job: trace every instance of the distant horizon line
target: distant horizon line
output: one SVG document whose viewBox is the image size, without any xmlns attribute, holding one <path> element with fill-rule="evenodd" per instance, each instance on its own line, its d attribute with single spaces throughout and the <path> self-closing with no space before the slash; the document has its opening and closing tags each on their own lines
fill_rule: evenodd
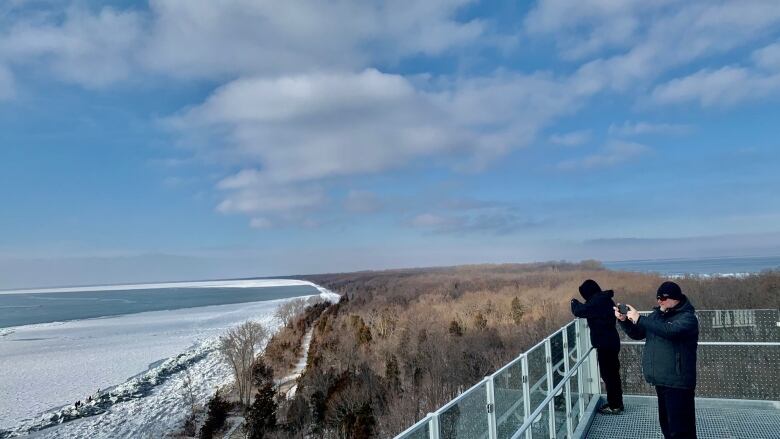
<svg viewBox="0 0 780 439">
<path fill-rule="evenodd" d="M 180 284 L 185 287 L 189 284 L 198 284 L 222 282 L 238 282 L 272 280 L 308 282 L 299 277 L 344 273 L 354 273 L 417 269 L 426 269 L 456 267 L 475 265 L 526 265 L 561 262 L 575 264 L 590 260 L 605 264 L 663 262 L 698 261 L 730 259 L 765 259 L 780 258 L 780 255 L 764 256 L 755 255 L 745 256 L 727 256 L 689 257 L 667 258 L 637 259 L 614 260 L 604 261 L 593 258 L 587 258 L 576 261 L 565 259 L 553 259 L 525 262 L 505 262 L 475 263 L 451 265 L 441 265 L 394 267 L 347 271 L 334 271 L 300 274 L 293 274 L 270 276 L 258 276 L 185 280 L 153 280 L 141 282 L 122 282 L 102 284 L 77 284 L 54 286 L 0 289 L 0 294 L 19 293 L 30 293 L 36 291 L 56 292 L 54 290 L 65 290 L 77 288 L 107 288 L 126 287 L 133 289 L 144 286 Z M 241 285 L 212 285 L 216 287 L 220 286 L 227 287 L 241 287 Z M 198 287 L 198 285 L 188 285 L 192 287 Z"/>
</svg>

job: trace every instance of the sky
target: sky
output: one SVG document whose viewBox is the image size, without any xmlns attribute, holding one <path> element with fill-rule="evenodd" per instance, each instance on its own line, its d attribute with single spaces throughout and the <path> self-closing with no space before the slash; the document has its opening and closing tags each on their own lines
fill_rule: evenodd
<svg viewBox="0 0 780 439">
<path fill-rule="evenodd" d="M 7 0 L 0 4 L 0 288 L 275 275 L 458 264 L 593 259 L 605 260 L 762 255 L 780 255 L 780 122 L 780 2 L 748 0 L 558 0 L 516 1 L 238 0 Z"/>
</svg>

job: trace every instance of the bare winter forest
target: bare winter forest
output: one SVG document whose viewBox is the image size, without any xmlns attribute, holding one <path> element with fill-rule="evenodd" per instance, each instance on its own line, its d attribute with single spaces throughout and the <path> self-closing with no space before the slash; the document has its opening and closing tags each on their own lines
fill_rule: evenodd
<svg viewBox="0 0 780 439">
<path fill-rule="evenodd" d="M 314 327 L 306 371 L 299 380 L 297 394 L 291 399 L 278 398 L 276 425 L 263 433 L 264 437 L 310 437 L 345 438 L 392 437 L 537 342 L 572 318 L 569 309 L 570 298 L 579 296 L 577 288 L 584 279 L 593 278 L 605 289 L 614 289 L 617 301 L 629 303 L 640 309 L 650 309 L 655 303 L 655 290 L 664 279 L 656 275 L 609 271 L 593 260 L 577 264 L 555 263 L 513 265 L 490 265 L 319 275 L 305 278 L 342 295 L 338 305 L 308 307 L 270 340 L 264 358 L 277 378 L 289 370 L 305 330 Z M 698 309 L 780 308 L 780 272 L 767 272 L 744 278 L 683 278 L 677 280 Z"/>
</svg>

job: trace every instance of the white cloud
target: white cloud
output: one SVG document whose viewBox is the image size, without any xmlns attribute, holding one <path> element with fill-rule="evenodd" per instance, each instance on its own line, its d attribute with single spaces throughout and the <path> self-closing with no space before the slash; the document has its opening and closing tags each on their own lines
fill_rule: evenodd
<svg viewBox="0 0 780 439">
<path fill-rule="evenodd" d="M 37 20 L 23 20 L 16 23 L 0 37 L 0 58 L 13 65 L 43 66 L 62 80 L 93 88 L 104 87 L 129 78 L 134 67 L 134 55 L 142 37 L 142 19 L 136 12 L 119 11 L 106 7 L 95 14 L 79 8 L 71 8 L 67 10 L 61 24 L 41 23 Z"/>
<path fill-rule="evenodd" d="M 765 70 L 776 72 L 780 72 L 780 43 L 774 43 L 753 52 L 752 57 L 753 60 L 757 66 Z"/>
<path fill-rule="evenodd" d="M 585 143 L 590 140 L 591 136 L 590 130 L 583 130 L 566 133 L 556 134 L 551 135 L 549 138 L 550 143 L 557 145 L 564 146 L 577 146 Z"/>
<path fill-rule="evenodd" d="M 435 55 L 463 45 L 475 43 L 483 32 L 483 24 L 478 21 L 462 22 L 455 20 L 455 14 L 471 0 L 448 1 L 444 0 L 379 2 L 352 1 L 324 2 L 313 0 L 300 0 L 280 2 L 259 2 L 254 0 L 204 1 L 182 0 L 151 0 L 150 5 L 152 20 L 149 39 L 143 50 L 142 59 L 148 68 L 176 77 L 193 78 L 214 78 L 263 75 L 279 75 L 337 69 L 361 69 L 375 62 L 393 61 L 402 56 L 418 54 Z"/>
<path fill-rule="evenodd" d="M 233 170 L 219 182 L 219 212 L 244 215 L 272 225 L 309 222 L 308 214 L 327 205 L 327 192 L 344 179 L 429 162 L 464 170 L 479 170 L 513 150 L 527 146 L 560 117 L 577 112 L 590 97 L 607 90 L 643 94 L 659 76 L 672 69 L 758 41 L 780 25 L 780 5 L 777 1 L 661 0 L 651 2 L 603 0 L 540 0 L 523 21 L 527 36 L 553 38 L 563 59 L 584 62 L 569 76 L 540 71 L 526 75 L 503 70 L 480 77 L 420 75 L 414 78 L 380 72 L 371 66 L 394 65 L 406 56 L 436 56 L 492 43 L 490 22 L 457 18 L 473 0 L 403 0 L 388 2 L 295 0 L 269 3 L 250 0 L 150 0 L 148 10 L 68 9 L 60 19 L 33 17 L 20 20 L 0 34 L 0 65 L 43 67 L 60 79 L 92 87 L 104 87 L 142 75 L 207 80 L 220 84 L 206 100 L 167 119 L 167 124 L 198 159 Z M 709 69 L 655 88 L 652 98 L 661 104 L 697 100 L 708 106 L 718 102 L 734 102 L 775 90 L 775 77 L 735 66 L 722 71 Z M 558 164 L 564 169 L 612 166 L 640 155 L 648 149 L 639 143 L 612 141 L 596 154 Z M 610 127 L 609 134 L 622 136 L 681 131 L 682 126 L 639 122 Z M 577 145 L 589 141 L 589 131 L 553 134 L 548 140 L 556 145 Z M 766 71 L 776 66 L 779 50 L 774 45 L 754 53 L 755 64 Z M 13 88 L 13 74 L 0 69 L 0 91 Z M 752 84 L 738 92 L 726 89 L 728 82 L 740 78 Z M 348 209 L 361 209 L 360 196 L 350 193 L 344 203 Z M 696 88 L 695 80 L 704 80 L 711 89 Z"/>
<path fill-rule="evenodd" d="M 183 139 L 182 143 L 210 160 L 216 157 L 245 169 L 218 183 L 225 196 L 218 209 L 225 214 L 310 209 L 322 203 L 322 196 L 308 186 L 327 186 L 336 178 L 381 172 L 421 160 L 435 160 L 439 157 L 462 157 L 461 163 L 484 164 L 514 149 L 527 145 L 541 129 L 558 117 L 576 108 L 577 98 L 567 91 L 565 82 L 547 76 L 503 75 L 455 82 L 435 91 L 422 91 L 404 77 L 369 69 L 359 73 L 324 73 L 286 76 L 272 79 L 260 77 L 239 79 L 219 88 L 204 102 L 169 119 L 166 123 Z M 292 195 L 279 198 L 270 195 L 289 191 L 298 195 L 297 201 L 288 200 Z M 432 90 L 436 79 L 427 84 Z"/>
<path fill-rule="evenodd" d="M 614 49 L 630 47 L 634 43 L 642 27 L 641 16 L 653 13 L 669 2 L 660 0 L 651 2 L 600 0 L 539 0 L 523 20 L 524 30 L 533 36 L 546 35 L 556 35 L 559 50 L 564 57 L 570 59 L 578 59 L 595 54 L 605 49 Z"/>
<path fill-rule="evenodd" d="M 304 211 L 322 205 L 326 200 L 325 193 L 317 186 L 308 186 L 276 185 L 259 181 L 254 183 L 243 185 L 239 187 L 232 187 L 217 208 L 221 213 L 243 213 L 247 214 L 266 213 L 279 213 L 284 214 L 290 212 Z M 221 184 L 221 188 L 231 187 Z M 231 177 L 223 181 L 228 181 Z"/>
<path fill-rule="evenodd" d="M 684 124 L 658 123 L 641 121 L 633 122 L 628 120 L 621 124 L 611 124 L 608 130 L 609 135 L 626 136 L 635 136 L 647 134 L 683 134 L 691 131 L 692 127 Z"/>
<path fill-rule="evenodd" d="M 774 43 L 752 52 L 748 63 L 744 65 L 729 65 L 717 69 L 705 68 L 686 76 L 673 79 L 654 88 L 651 97 L 654 102 L 662 104 L 668 104 L 690 102 L 698 102 L 702 107 L 717 106 L 731 106 L 748 100 L 763 99 L 777 95 L 780 91 L 780 43 Z"/>
<path fill-rule="evenodd" d="M 258 229 L 265 229 L 272 228 L 273 224 L 269 219 L 260 217 L 255 217 L 250 220 L 250 227 Z"/>
<path fill-rule="evenodd" d="M 568 160 L 559 163 L 558 168 L 562 170 L 589 169 L 605 168 L 614 166 L 634 159 L 649 152 L 650 148 L 640 143 L 615 140 L 611 140 L 598 152 L 579 159 Z"/>
<path fill-rule="evenodd" d="M 458 135 L 459 129 L 448 120 L 445 110 L 438 106 L 401 76 L 385 74 L 370 69 L 359 73 L 297 75 L 273 79 L 249 78 L 234 81 L 220 88 L 202 104 L 171 119 L 168 124 L 194 143 L 206 141 L 205 147 L 244 164 L 261 166 L 263 178 L 276 183 L 317 180 L 324 178 L 380 171 L 404 163 L 411 158 L 452 150 L 465 145 Z"/>
<path fill-rule="evenodd" d="M 704 69 L 685 77 L 672 80 L 655 88 L 652 93 L 652 98 L 656 103 L 667 104 L 690 102 L 698 102 L 702 107 L 717 106 L 728 106 L 752 99 L 760 99 L 780 92 L 780 74 L 771 74 L 767 75 L 742 67 L 727 66 L 716 70 Z"/>
<path fill-rule="evenodd" d="M 655 2 L 617 2 L 601 0 L 574 2 L 559 0 L 542 0 L 526 20 L 527 30 L 533 34 L 551 35 L 558 45 L 562 56 L 566 57 L 573 53 L 587 53 L 592 60 L 579 67 L 572 79 L 584 89 L 596 92 L 607 89 L 622 92 L 642 90 L 658 77 L 669 70 L 709 56 L 722 54 L 768 36 L 780 25 L 780 3 L 773 0 L 748 0 L 737 2 L 726 0 L 673 1 Z M 620 43 L 613 45 L 599 43 L 583 52 L 582 45 L 595 38 L 606 38 L 616 31 L 612 28 L 616 16 L 626 20 L 638 20 L 641 24 L 626 37 L 618 32 Z"/>
<path fill-rule="evenodd" d="M 271 75 L 350 69 L 359 70 L 376 63 L 393 63 L 408 55 L 438 55 L 459 47 L 487 44 L 479 38 L 485 33 L 485 24 L 478 20 L 462 21 L 457 19 L 458 12 L 473 0 L 447 0 L 376 2 L 353 0 L 326 3 L 315 0 L 293 0 L 282 2 L 260 2 L 253 0 L 150 0 L 148 9 L 118 9 L 106 6 L 94 12 L 77 2 L 52 5 L 42 14 L 36 7 L 26 11 L 18 6 L 8 6 L 7 14 L 13 13 L 13 21 L 6 31 L 0 31 L 0 57 L 17 65 L 43 66 L 51 70 L 56 78 L 88 87 L 103 87 L 121 81 L 152 74 L 162 74 L 170 77 L 225 80 L 242 76 Z"/>
</svg>

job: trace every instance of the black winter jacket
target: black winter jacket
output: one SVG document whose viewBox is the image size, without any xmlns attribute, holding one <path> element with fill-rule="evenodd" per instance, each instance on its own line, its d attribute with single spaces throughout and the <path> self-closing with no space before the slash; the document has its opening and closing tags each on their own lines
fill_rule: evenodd
<svg viewBox="0 0 780 439">
<path fill-rule="evenodd" d="M 571 302 L 571 308 L 574 316 L 587 319 L 590 330 L 590 337 L 592 345 L 598 349 L 605 349 L 620 350 L 620 341 L 616 326 L 616 320 L 613 308 L 615 304 L 612 299 L 614 292 L 611 290 L 606 290 L 592 295 L 589 297 L 582 296 L 587 300 L 584 304 L 574 299 Z"/>
<path fill-rule="evenodd" d="M 684 295 L 682 302 L 663 313 L 658 306 L 650 315 L 640 317 L 636 324 L 627 320 L 620 322 L 622 327 L 628 336 L 636 340 L 646 339 L 643 355 L 642 364 L 643 373 L 646 381 L 651 385 L 687 389 L 694 389 L 696 384 L 696 368 L 699 327 L 694 307 Z"/>
</svg>

